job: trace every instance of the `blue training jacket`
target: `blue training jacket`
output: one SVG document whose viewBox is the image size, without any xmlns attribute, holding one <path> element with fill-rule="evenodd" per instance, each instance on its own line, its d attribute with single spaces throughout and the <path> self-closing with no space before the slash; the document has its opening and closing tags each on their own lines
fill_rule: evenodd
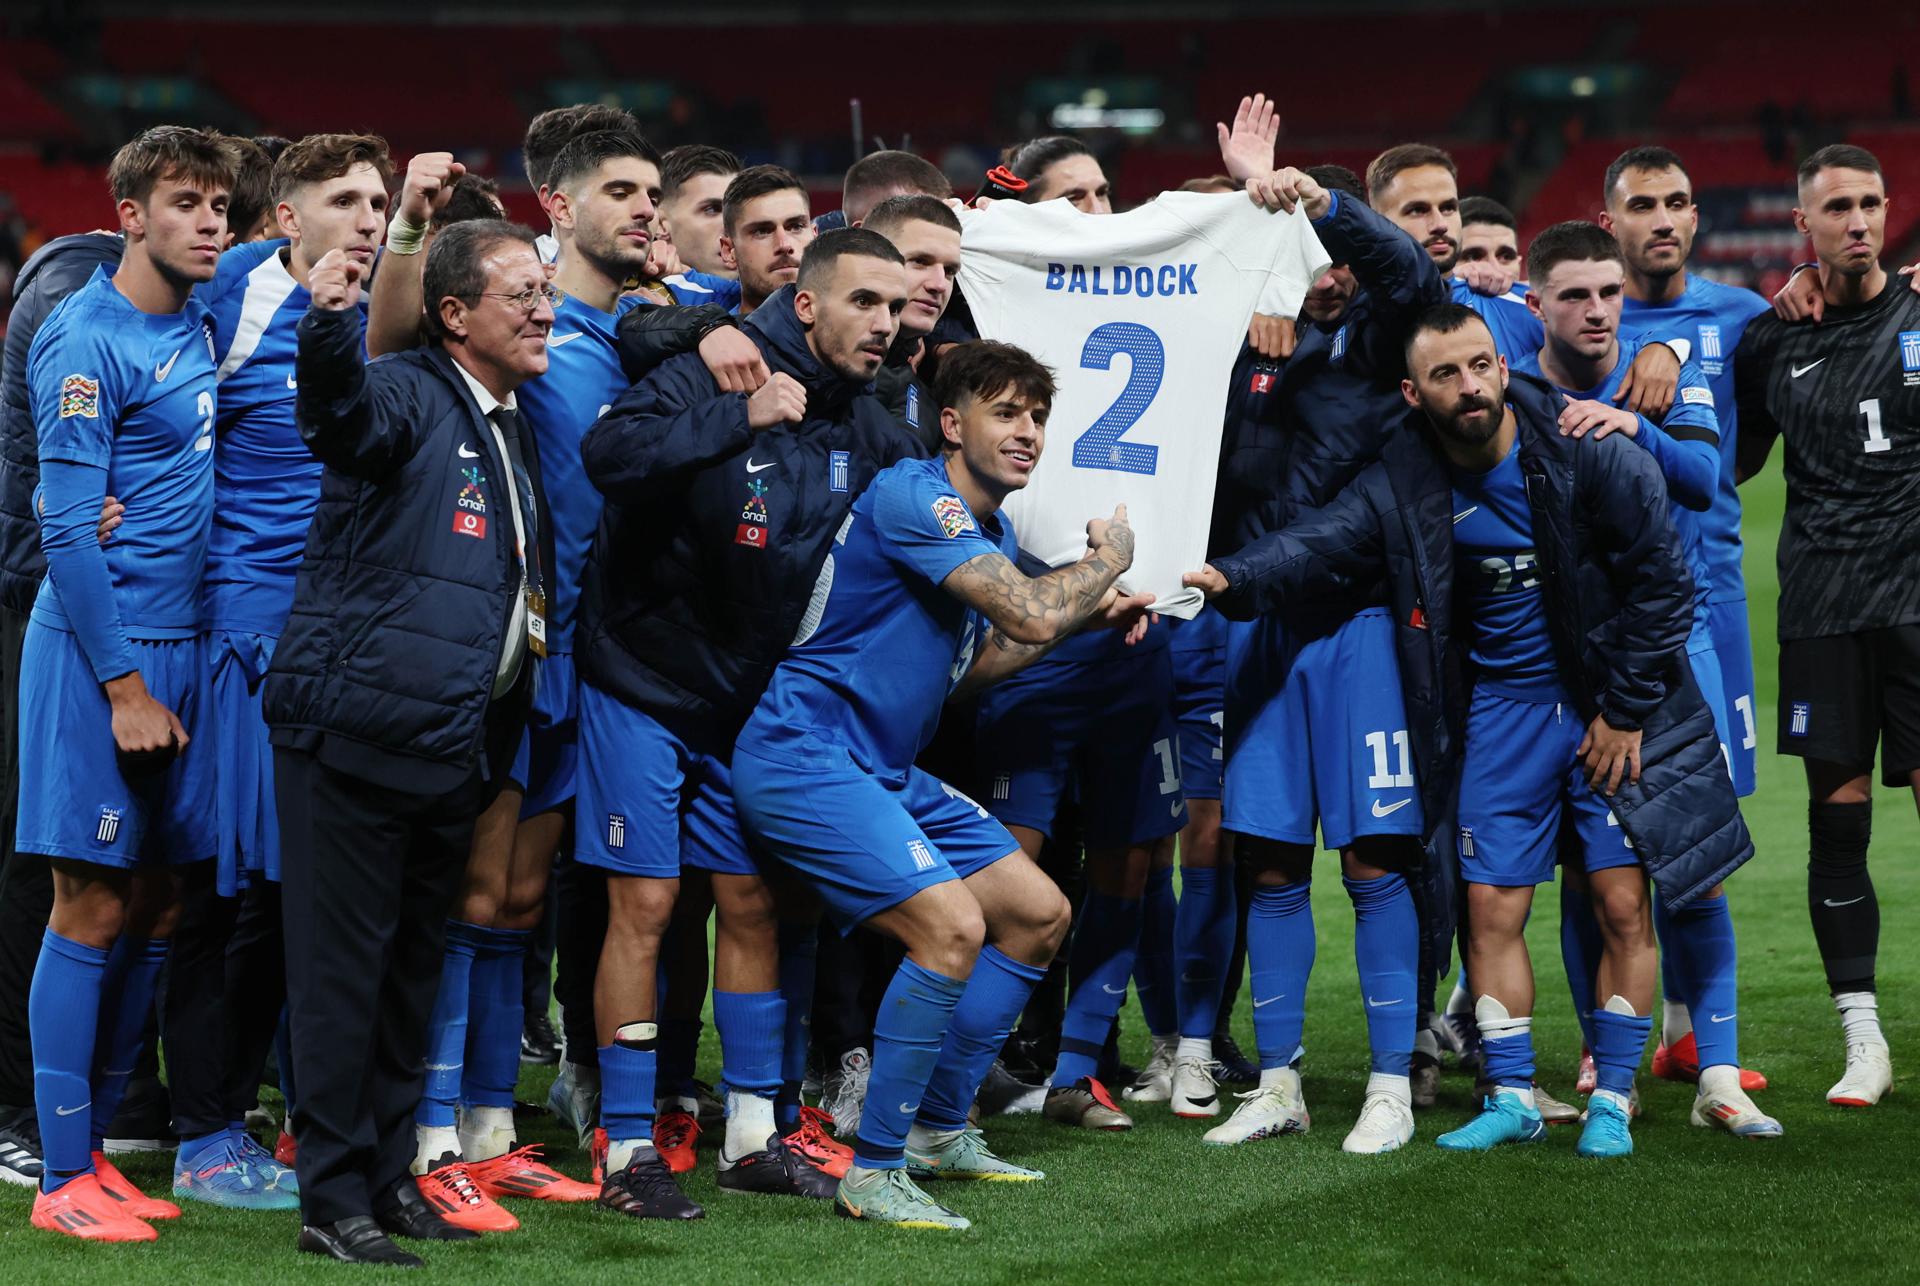
<svg viewBox="0 0 1920 1286">
<path fill-rule="evenodd" d="M 1585 722 L 1602 713 L 1612 727 L 1643 731 L 1641 780 L 1621 787 L 1610 804 L 1636 854 L 1672 908 L 1684 907 L 1723 880 L 1754 854 L 1720 750 L 1712 716 L 1685 660 L 1693 587 L 1680 541 L 1668 517 L 1665 486 L 1651 456 L 1628 440 L 1561 437 L 1556 428 L 1562 397 L 1538 379 L 1514 375 L 1507 394 L 1518 421 L 1517 449 L 1526 479 L 1550 633 L 1562 679 Z M 1453 858 L 1452 816 L 1468 701 L 1463 610 L 1455 600 L 1450 475 L 1424 413 L 1411 411 L 1374 462 L 1326 505 L 1298 512 L 1288 526 L 1212 563 L 1231 585 L 1218 604 L 1230 617 L 1314 610 L 1314 599 L 1386 575 L 1412 745 L 1420 775 L 1431 856 Z"/>
</svg>

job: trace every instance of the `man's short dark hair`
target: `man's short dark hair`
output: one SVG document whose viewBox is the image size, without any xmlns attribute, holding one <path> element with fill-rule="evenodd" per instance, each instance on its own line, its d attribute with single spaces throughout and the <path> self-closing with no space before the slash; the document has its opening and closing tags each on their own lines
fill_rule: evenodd
<svg viewBox="0 0 1920 1286">
<path fill-rule="evenodd" d="M 108 168 L 109 190 L 114 201 L 131 200 L 144 204 L 157 184 L 166 179 L 197 184 L 231 193 L 235 178 L 233 157 L 222 136 L 213 131 L 181 126 L 166 125 L 149 128 L 117 150 Z"/>
<path fill-rule="evenodd" d="M 898 150 L 886 150 L 872 153 L 856 160 L 846 173 L 843 185 L 843 207 L 852 221 L 863 221 L 879 197 L 895 193 L 919 194 L 944 199 L 953 195 L 952 183 L 936 165 L 914 153 Z"/>
<path fill-rule="evenodd" d="M 941 359 L 933 391 L 940 407 L 962 410 L 979 399 L 993 397 L 1009 388 L 1024 403 L 1050 409 L 1057 390 L 1052 371 L 1026 350 L 1012 344 L 989 340 L 976 340 L 948 349 Z"/>
<path fill-rule="evenodd" d="M 1527 279 L 1536 289 L 1542 287 L 1553 268 L 1560 263 L 1594 261 L 1624 263 L 1623 254 L 1616 239 L 1597 224 L 1582 219 L 1552 225 L 1535 236 L 1528 247 L 1526 259 Z"/>
<path fill-rule="evenodd" d="M 1177 190 L 1184 192 L 1193 192 L 1211 194 L 1222 194 L 1241 190 L 1241 185 L 1229 175 L 1216 173 L 1211 175 L 1191 178 L 1182 182 Z"/>
<path fill-rule="evenodd" d="M 884 236 L 910 222 L 918 221 L 931 223 L 956 233 L 961 232 L 961 225 L 958 217 L 945 201 L 929 195 L 899 195 L 887 199 L 874 206 L 861 226 Z"/>
<path fill-rule="evenodd" d="M 1388 148 L 1373 159 L 1367 167 L 1366 184 L 1369 202 L 1377 201 L 1382 194 L 1401 173 L 1413 169 L 1433 166 L 1443 168 L 1458 181 L 1458 172 L 1456 164 L 1447 152 L 1437 147 L 1422 143 L 1407 143 Z"/>
<path fill-rule="evenodd" d="M 432 213 L 429 226 L 437 232 L 453 224 L 481 219 L 500 219 L 504 217 L 504 204 L 498 196 L 498 185 L 494 180 L 468 171 L 454 181 L 447 202 Z"/>
<path fill-rule="evenodd" d="M 601 104 L 584 103 L 550 109 L 537 115 L 530 123 L 523 142 L 523 165 L 530 184 L 536 191 L 542 186 L 551 187 L 550 167 L 562 148 L 576 135 L 607 130 L 639 130 L 638 121 L 626 110 Z"/>
<path fill-rule="evenodd" d="M 1036 189 L 1031 185 L 1054 164 L 1074 156 L 1092 156 L 1092 150 L 1079 139 L 1064 134 L 1041 137 L 1007 148 L 1003 154 L 1003 164 L 1016 176 L 1028 182 L 1030 186 L 1022 199 L 1037 200 Z"/>
<path fill-rule="evenodd" d="M 727 149 L 701 144 L 684 144 L 668 150 L 661 159 L 662 200 L 671 200 L 686 183 L 701 175 L 734 176 L 744 168 L 740 158 Z"/>
<path fill-rule="evenodd" d="M 1517 231 L 1517 219 L 1513 212 L 1505 205 L 1489 197 L 1475 195 L 1461 199 L 1459 210 L 1463 227 L 1475 225 L 1494 225 Z"/>
<path fill-rule="evenodd" d="M 1611 204 L 1619 180 L 1628 171 L 1657 172 L 1675 168 L 1692 181 L 1680 156 L 1671 149 L 1656 145 L 1645 145 L 1628 149 L 1610 163 L 1605 173 L 1603 188 L 1603 204 Z"/>
<path fill-rule="evenodd" d="M 272 199 L 277 204 L 296 188 L 337 178 L 361 164 L 371 165 L 384 184 L 391 180 L 394 172 L 387 142 L 383 137 L 371 134 L 324 133 L 306 136 L 288 147 L 274 163 L 272 178 Z"/>
<path fill-rule="evenodd" d="M 1797 186 L 1804 186 L 1825 169 L 1849 169 L 1873 174 L 1885 178 L 1878 159 L 1864 148 L 1847 144 L 1830 144 L 1815 151 L 1802 161 L 1797 170 Z"/>
<path fill-rule="evenodd" d="M 661 159 L 659 153 L 636 129 L 594 131 L 577 134 L 565 144 L 549 165 L 547 183 L 550 192 L 564 189 L 569 184 L 592 174 L 608 161 L 619 159 L 639 159 L 659 168 Z"/>
<path fill-rule="evenodd" d="M 1491 342 L 1491 331 L 1481 314 L 1467 305 L 1450 301 L 1431 306 L 1417 315 L 1408 330 L 1403 350 L 1409 374 L 1413 374 L 1411 352 L 1418 338 L 1428 333 L 1447 334 L 1457 333 L 1471 324 L 1476 324 L 1487 330 Z"/>
<path fill-rule="evenodd" d="M 1346 166 L 1328 163 L 1304 167 L 1304 172 L 1327 190 L 1346 193 L 1363 202 L 1367 200 L 1364 184 L 1360 176 Z"/>
<path fill-rule="evenodd" d="M 249 137 L 229 135 L 224 138 L 224 143 L 232 158 L 234 167 L 234 182 L 229 194 L 227 217 L 229 230 L 237 240 L 247 236 L 260 226 L 272 208 L 272 174 L 274 163 L 264 148 Z"/>
<path fill-rule="evenodd" d="M 267 134 L 253 136 L 251 141 L 265 151 L 271 160 L 276 161 L 285 150 L 292 145 L 292 141 L 282 136 Z"/>
<path fill-rule="evenodd" d="M 798 289 L 809 288 L 832 272 L 840 258 L 851 256 L 873 257 L 899 265 L 904 265 L 904 258 L 892 243 L 879 233 L 863 228 L 845 228 L 820 234 L 808 245 L 803 253 L 796 283 Z"/>
<path fill-rule="evenodd" d="M 724 232 L 731 238 L 736 228 L 739 208 L 747 202 L 770 193 L 789 189 L 798 191 L 805 197 L 809 195 L 805 182 L 786 168 L 774 165 L 756 165 L 740 171 L 729 184 L 724 194 L 722 215 Z"/>
<path fill-rule="evenodd" d="M 443 337 L 439 305 L 444 298 L 452 297 L 473 303 L 486 288 L 487 278 L 483 260 L 502 242 L 519 242 L 533 247 L 536 237 L 529 227 L 500 219 L 478 219 L 452 224 L 436 235 L 428 249 L 422 279 L 426 321 L 431 335 Z"/>
</svg>

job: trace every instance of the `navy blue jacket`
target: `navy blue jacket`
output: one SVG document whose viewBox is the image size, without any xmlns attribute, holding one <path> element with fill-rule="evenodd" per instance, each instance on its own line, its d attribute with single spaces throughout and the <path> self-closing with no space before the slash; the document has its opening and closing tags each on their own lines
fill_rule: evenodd
<svg viewBox="0 0 1920 1286">
<path fill-rule="evenodd" d="M 504 460 L 479 406 L 446 351 L 433 346 L 365 362 L 359 311 L 314 309 L 299 322 L 296 417 L 302 438 L 326 467 L 290 614 L 264 687 L 264 711 L 275 744 L 308 749 L 337 770 L 423 795 L 456 790 L 478 770 L 496 782 L 506 773 L 524 726 L 537 669 L 530 653 L 515 687 L 498 703 L 491 698 L 497 667 L 521 580 Z M 531 478 L 544 567 L 552 567 L 551 529 L 539 482 L 537 454 L 529 441 L 523 453 Z M 481 535 L 473 535 L 475 514 L 485 517 Z"/>
<path fill-rule="evenodd" d="M 1541 381 L 1514 375 L 1507 394 L 1518 421 L 1517 448 L 1527 487 L 1549 629 L 1562 679 L 1584 722 L 1603 714 L 1613 728 L 1643 731 L 1641 780 L 1621 787 L 1610 803 L 1623 831 L 1670 906 L 1684 906 L 1730 875 L 1754 853 L 1721 755 L 1711 713 L 1685 661 L 1693 589 L 1681 544 L 1668 516 L 1664 483 L 1651 456 L 1629 441 L 1563 438 L 1556 429 L 1561 396 Z M 1386 574 L 1411 742 L 1420 773 L 1431 855 L 1450 851 L 1451 836 L 1440 831 L 1451 817 L 1467 707 L 1464 606 L 1455 600 L 1450 481 L 1444 458 L 1422 412 L 1409 412 L 1374 463 L 1325 506 L 1299 511 L 1288 526 L 1213 564 L 1231 584 L 1217 604 L 1231 617 L 1310 608 L 1315 598 Z"/>
<path fill-rule="evenodd" d="M 582 440 L 585 471 L 608 501 L 583 582 L 575 656 L 582 679 L 724 753 L 749 715 L 823 585 L 816 585 L 831 544 L 857 497 L 880 470 L 924 453 L 870 390 L 825 369 L 809 350 L 788 286 L 773 296 L 742 323 L 774 373 L 784 372 L 807 389 L 806 420 L 754 431 L 748 423 L 746 394 L 720 393 L 696 352 L 671 358 L 615 402 Z"/>
<path fill-rule="evenodd" d="M 32 498 L 39 479 L 36 429 L 32 420 L 26 381 L 30 346 L 39 328 L 59 303 L 89 280 L 98 266 L 119 263 L 125 244 L 120 234 L 93 232 L 58 238 L 41 247 L 22 267 L 13 284 L 14 303 L 7 325 L 4 359 L 0 366 L 0 605 L 22 614 L 29 612 L 46 570 Z"/>
<path fill-rule="evenodd" d="M 1377 456 L 1407 411 L 1401 391 L 1404 338 L 1414 318 L 1428 307 L 1446 301 L 1447 289 L 1429 255 L 1411 237 L 1349 193 L 1335 193 L 1334 208 L 1313 226 L 1333 261 L 1351 269 L 1359 286 L 1342 315 L 1333 323 L 1305 322 L 1300 328 L 1296 350 L 1283 364 L 1264 363 L 1249 351 L 1236 366 L 1218 496 L 1227 503 L 1215 530 L 1239 536 L 1238 544 L 1285 526 L 1295 512 L 1325 504 Z M 1327 608 L 1311 625 L 1313 633 L 1342 621 L 1358 608 L 1386 601 L 1379 586 L 1367 586 L 1360 596 Z"/>
</svg>

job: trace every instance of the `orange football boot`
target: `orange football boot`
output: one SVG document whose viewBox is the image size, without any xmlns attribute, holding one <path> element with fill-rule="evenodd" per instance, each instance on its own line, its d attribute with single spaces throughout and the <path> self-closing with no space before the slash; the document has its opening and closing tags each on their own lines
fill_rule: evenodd
<svg viewBox="0 0 1920 1286">
<path fill-rule="evenodd" d="M 511 1231 L 520 1227 L 517 1218 L 490 1197 L 475 1184 L 464 1163 L 441 1166 L 416 1179 L 420 1192 L 429 1205 L 446 1221 L 459 1227 L 482 1233 Z"/>
<path fill-rule="evenodd" d="M 102 1151 L 92 1152 L 94 1169 L 101 1188 L 109 1197 L 122 1203 L 124 1211 L 135 1218 L 144 1220 L 180 1218 L 181 1209 L 172 1202 L 147 1196 L 126 1178 Z"/>
<path fill-rule="evenodd" d="M 831 1137 L 828 1130 L 833 1119 L 817 1107 L 801 1106 L 797 1127 L 782 1139 L 787 1148 L 807 1163 L 835 1178 L 843 1178 L 852 1162 L 854 1150 Z"/>
<path fill-rule="evenodd" d="M 683 1174 L 692 1171 L 696 1165 L 696 1144 L 701 1131 L 697 1118 L 693 1114 L 682 1111 L 672 1111 L 663 1114 L 656 1120 L 653 1135 L 654 1146 L 673 1174 Z"/>
<path fill-rule="evenodd" d="M 136 1242 L 157 1240 L 158 1234 L 150 1225 L 128 1213 L 126 1203 L 105 1191 L 95 1174 L 82 1174 L 50 1193 L 37 1191 L 31 1214 L 31 1226 L 85 1240 L 109 1242 Z"/>
<path fill-rule="evenodd" d="M 487 1196 L 496 1200 L 507 1197 L 567 1202 L 584 1202 L 596 1200 L 600 1191 L 599 1186 L 574 1180 L 540 1161 L 541 1147 L 536 1144 L 516 1148 L 502 1156 L 484 1161 L 466 1163 L 465 1168 L 475 1185 Z"/>
<path fill-rule="evenodd" d="M 281 1164 L 290 1168 L 296 1167 L 297 1143 L 294 1137 L 284 1129 L 280 1132 L 273 1151 L 274 1159 Z"/>
<path fill-rule="evenodd" d="M 1660 1044 L 1654 1052 L 1651 1066 L 1654 1075 L 1662 1079 L 1687 1083 L 1698 1083 L 1700 1069 L 1695 1034 L 1691 1032 L 1672 1045 Z M 1767 1089 L 1770 1083 L 1763 1073 L 1744 1067 L 1740 1068 L 1740 1089 L 1749 1094 Z"/>
</svg>

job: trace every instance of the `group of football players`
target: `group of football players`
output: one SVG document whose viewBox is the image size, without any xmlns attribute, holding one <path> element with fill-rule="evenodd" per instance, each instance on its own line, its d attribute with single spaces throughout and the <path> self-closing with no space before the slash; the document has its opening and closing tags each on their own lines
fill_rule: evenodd
<svg viewBox="0 0 1920 1286">
<path fill-rule="evenodd" d="M 174 1196 L 234 1208 L 303 1210 L 302 1248 L 357 1262 L 420 1263 L 388 1235 L 452 1241 L 516 1228 L 512 1200 L 587 1202 L 636 1218 L 701 1218 L 679 1183 L 709 1130 L 720 1188 L 828 1201 L 850 1217 L 912 1227 L 967 1228 L 923 1182 L 1044 1179 L 989 1147 L 980 1121 L 1005 1110 L 1117 1133 L 1146 1105 L 1215 1121 L 1226 1085 L 1251 1087 L 1201 1141 L 1234 1146 L 1309 1130 L 1303 1083 L 1315 849 L 1334 850 L 1351 904 L 1371 1072 L 1342 1149 L 1377 1154 L 1409 1144 L 1449 1057 L 1476 1078 L 1483 1111 L 1436 1142 L 1457 1151 L 1536 1141 L 1576 1118 L 1582 1156 L 1630 1154 L 1638 1072 L 1657 1018 L 1654 1074 L 1698 1083 L 1692 1122 L 1748 1139 L 1782 1135 L 1740 1057 L 1734 926 L 1725 883 L 1755 851 L 1737 802 L 1754 789 L 1758 737 L 1737 489 L 1786 438 L 1778 749 L 1807 761 L 1810 913 L 1846 1045 L 1832 1104 L 1872 1106 L 1892 1082 L 1873 986 L 1879 917 L 1867 863 L 1875 744 L 1886 784 L 1920 787 L 1920 299 L 1880 265 L 1888 199 L 1876 159 L 1834 144 L 1801 165 L 1793 220 L 1816 254 L 1772 303 L 1688 268 L 1700 218 L 1683 158 L 1636 146 L 1597 177 L 1604 213 L 1518 242 L 1513 214 L 1460 188 L 1445 151 L 1407 143 L 1367 167 L 1276 167 L 1277 114 L 1258 96 L 1218 129 L 1224 170 L 1187 186 L 1308 219 L 1330 262 L 1294 318 L 1254 317 L 1230 379 L 1200 614 L 1175 621 L 1127 581 L 1135 539 L 1125 511 L 1089 516 L 1085 557 L 1054 568 L 1025 555 L 1002 507 L 1042 458 L 1058 372 L 977 330 L 959 290 L 965 208 L 938 167 L 906 152 L 875 152 L 847 171 L 841 210 L 817 215 L 799 177 L 698 143 L 659 153 L 625 112 L 588 104 L 540 114 L 524 141 L 543 285 L 460 279 L 453 252 L 522 245 L 492 184 L 443 152 L 396 165 L 376 135 L 241 140 L 168 126 L 129 142 L 109 173 L 121 231 L 61 238 L 23 269 L 6 350 L 5 515 L 32 540 L 7 542 L 6 666 L 20 789 L 0 913 L 44 929 L 36 957 L 0 969 L 1 1037 L 31 1036 L 30 1076 L 0 1080 L 0 1177 L 37 1185 L 34 1225 L 89 1240 L 146 1240 L 181 1208 L 138 1191 L 106 1155 L 126 1087 L 152 1059 L 157 982 L 177 1153 Z M 404 1189 L 339 1203 L 338 1176 L 394 1139 L 305 1148 L 300 1071 L 330 1057 L 282 1018 L 308 972 L 279 882 L 295 718 L 274 688 L 325 564 L 315 512 L 339 500 L 315 442 L 341 408 L 300 385 L 344 315 L 372 360 L 437 344 L 485 298 L 545 349 L 537 373 L 505 391 L 458 359 L 507 471 L 542 494 L 527 510 L 464 445 L 437 541 L 516 532 L 532 702 L 511 764 L 469 749 L 487 790 L 455 832 L 471 850 L 435 924 L 431 1015 L 393 1075 L 416 1099 Z M 1537 1085 L 1526 917 L 1558 866 L 1563 957 L 1582 1033 L 1574 1107 Z M 1113 213 L 1108 177 L 1084 143 L 1052 136 L 1009 149 L 980 196 Z M 560 1063 L 550 1102 L 590 1155 L 591 1181 L 563 1174 L 516 1137 L 521 1058 Z M 273 1148 L 254 1136 L 257 1088 L 273 1050 L 290 1112 Z M 1121 1062 L 1119 1010 L 1131 985 L 1147 1035 L 1140 1068 Z M 718 1092 L 693 1075 L 708 1002 L 722 1059 Z M 1226 1033 L 1244 991 L 1258 1058 Z"/>
</svg>

